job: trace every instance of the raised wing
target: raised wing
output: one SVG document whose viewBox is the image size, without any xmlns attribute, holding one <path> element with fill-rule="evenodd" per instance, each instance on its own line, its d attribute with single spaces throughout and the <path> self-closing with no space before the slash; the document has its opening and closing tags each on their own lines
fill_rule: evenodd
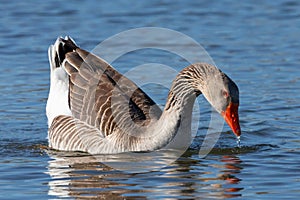
<svg viewBox="0 0 300 200">
<path fill-rule="evenodd" d="M 69 38 L 63 39 L 61 37 L 57 57 L 55 58 L 56 66 L 63 65 L 69 76 L 69 104 L 73 117 L 79 120 L 99 129 L 106 136 L 111 134 L 117 131 L 124 130 L 133 124 L 132 123 L 142 125 L 147 125 L 152 120 L 157 120 L 161 114 L 161 110 L 150 97 L 143 92 L 140 88 L 130 80 L 116 71 L 116 70 L 102 59 L 80 48 Z"/>
</svg>

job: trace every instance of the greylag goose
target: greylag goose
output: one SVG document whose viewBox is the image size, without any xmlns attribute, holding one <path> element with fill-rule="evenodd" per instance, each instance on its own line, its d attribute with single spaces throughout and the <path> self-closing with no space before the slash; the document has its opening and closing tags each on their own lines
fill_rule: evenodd
<svg viewBox="0 0 300 200">
<path fill-rule="evenodd" d="M 190 127 L 193 104 L 197 96 L 202 94 L 217 112 L 221 114 L 236 136 L 240 136 L 241 132 L 238 115 L 239 97 L 238 87 L 228 76 L 213 65 L 202 63 L 195 63 L 185 68 L 175 77 L 168 95 L 165 107 L 162 111 L 149 96 L 133 82 L 121 74 L 105 61 L 97 56 L 78 47 L 71 37 L 58 38 L 54 44 L 50 46 L 48 52 L 51 71 L 50 78 L 50 89 L 46 109 L 48 121 L 48 141 L 51 148 L 67 151 L 81 151 L 93 154 L 108 154 L 132 151 L 151 151 L 165 147 L 175 136 L 181 127 Z"/>
</svg>

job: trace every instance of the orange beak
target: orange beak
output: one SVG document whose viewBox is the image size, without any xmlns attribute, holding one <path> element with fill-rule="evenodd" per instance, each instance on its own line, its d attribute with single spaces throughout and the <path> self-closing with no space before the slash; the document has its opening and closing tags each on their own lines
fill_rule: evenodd
<svg viewBox="0 0 300 200">
<path fill-rule="evenodd" d="M 232 130 L 233 132 L 237 137 L 241 135 L 241 131 L 239 123 L 238 108 L 239 104 L 237 103 L 230 103 L 224 112 L 223 110 L 221 114 L 222 115 L 229 126 Z"/>
</svg>

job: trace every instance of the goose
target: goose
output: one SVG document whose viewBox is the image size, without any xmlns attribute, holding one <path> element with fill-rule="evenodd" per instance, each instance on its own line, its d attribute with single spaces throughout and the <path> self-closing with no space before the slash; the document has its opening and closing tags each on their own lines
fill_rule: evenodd
<svg viewBox="0 0 300 200">
<path fill-rule="evenodd" d="M 174 80 L 170 89 L 165 106 L 163 110 L 140 88 L 133 82 L 121 74 L 103 59 L 79 47 L 71 37 L 67 36 L 58 38 L 54 44 L 49 47 L 48 52 L 50 67 L 50 88 L 46 108 L 46 113 L 48 120 L 48 142 L 50 148 L 63 151 L 80 151 L 92 154 L 111 154 L 136 151 L 153 151 L 164 147 L 169 144 L 179 131 L 184 131 L 184 127 L 190 127 L 193 104 L 201 93 L 212 106 L 224 119 L 237 137 L 241 135 L 238 112 L 239 102 L 239 91 L 237 85 L 224 73 L 219 69 L 211 64 L 201 63 L 192 64 L 181 70 Z"/>
</svg>

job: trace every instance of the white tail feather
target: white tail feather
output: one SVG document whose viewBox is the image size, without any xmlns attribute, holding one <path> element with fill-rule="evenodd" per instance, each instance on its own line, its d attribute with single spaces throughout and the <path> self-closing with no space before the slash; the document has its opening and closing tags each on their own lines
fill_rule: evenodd
<svg viewBox="0 0 300 200">
<path fill-rule="evenodd" d="M 68 76 L 63 66 L 56 66 L 55 60 L 55 56 L 58 55 L 58 47 L 60 42 L 61 41 L 57 40 L 54 45 L 50 45 L 48 52 L 51 73 L 50 74 L 50 89 L 46 108 L 46 112 L 48 120 L 48 127 L 50 127 L 54 118 L 60 115 L 66 115 L 71 116 L 72 114 L 68 104 L 69 83 Z"/>
</svg>

